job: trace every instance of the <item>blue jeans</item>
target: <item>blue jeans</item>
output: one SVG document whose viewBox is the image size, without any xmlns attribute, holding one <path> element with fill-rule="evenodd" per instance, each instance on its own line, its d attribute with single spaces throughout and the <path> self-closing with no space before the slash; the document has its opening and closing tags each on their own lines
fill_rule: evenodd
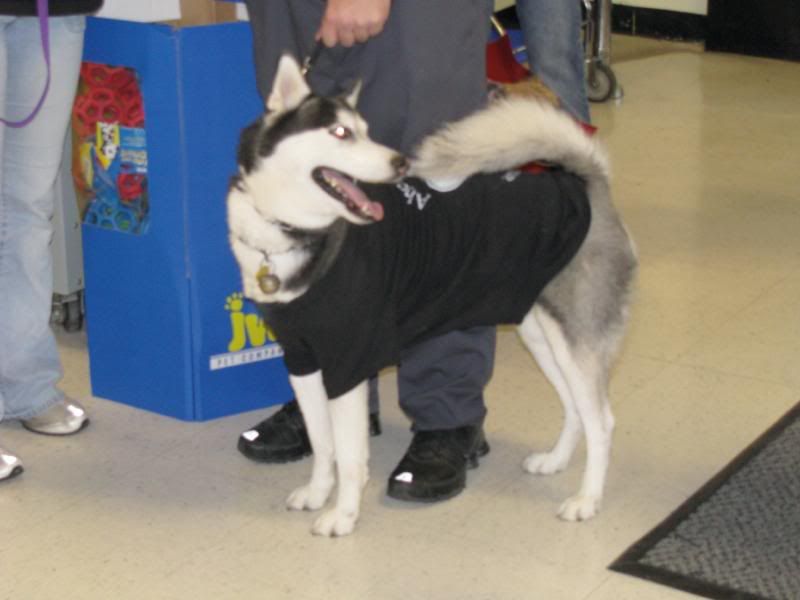
<svg viewBox="0 0 800 600">
<path fill-rule="evenodd" d="M 546 84 L 559 98 L 564 109 L 581 121 L 590 123 L 590 116 L 584 77 L 584 54 L 581 33 L 581 0 L 517 0 L 516 7 L 531 68 L 534 74 Z"/>
<path fill-rule="evenodd" d="M 21 128 L 13 128 L 0 125 L 0 419 L 27 418 L 42 412 L 64 397 L 55 386 L 63 374 L 54 336 L 49 324 L 52 299 L 51 219 L 54 211 L 54 184 L 62 158 L 64 143 L 77 84 L 82 53 L 85 18 L 81 16 L 51 18 L 49 22 L 52 72 L 49 92 L 40 111 L 31 123 Z M 29 114 L 41 95 L 46 75 L 37 18 L 0 16 L 0 113 L 6 120 L 20 120 Z"/>
</svg>

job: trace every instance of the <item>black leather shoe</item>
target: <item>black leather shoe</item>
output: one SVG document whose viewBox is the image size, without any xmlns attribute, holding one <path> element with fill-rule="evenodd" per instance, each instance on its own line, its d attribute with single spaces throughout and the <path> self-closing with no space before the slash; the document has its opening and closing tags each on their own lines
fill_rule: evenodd
<svg viewBox="0 0 800 600">
<path fill-rule="evenodd" d="M 284 463 L 298 460 L 311 454 L 312 450 L 301 411 L 296 400 L 291 400 L 275 413 L 249 430 L 242 433 L 238 441 L 238 450 L 246 457 L 256 461 L 271 463 Z M 370 435 L 375 436 L 380 435 L 381 429 L 378 413 L 370 413 L 369 418 Z"/>
<path fill-rule="evenodd" d="M 490 450 L 481 426 L 466 426 L 451 430 L 417 431 L 404 457 L 389 477 L 387 492 L 389 496 L 398 500 L 420 502 L 436 502 L 450 498 L 460 493 L 466 487 L 466 470 L 479 466 L 478 458 L 487 454 Z"/>
</svg>

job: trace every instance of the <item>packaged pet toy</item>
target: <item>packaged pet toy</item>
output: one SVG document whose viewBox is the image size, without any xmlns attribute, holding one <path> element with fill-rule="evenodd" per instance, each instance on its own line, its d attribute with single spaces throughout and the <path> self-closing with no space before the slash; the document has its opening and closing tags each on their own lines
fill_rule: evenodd
<svg viewBox="0 0 800 600">
<path fill-rule="evenodd" d="M 73 173 L 85 223 L 120 232 L 135 234 L 145 233 L 149 223 L 149 206 L 147 188 L 147 155 L 143 103 L 136 75 L 131 69 L 84 62 L 82 66 L 78 93 L 73 110 L 74 156 Z"/>
</svg>

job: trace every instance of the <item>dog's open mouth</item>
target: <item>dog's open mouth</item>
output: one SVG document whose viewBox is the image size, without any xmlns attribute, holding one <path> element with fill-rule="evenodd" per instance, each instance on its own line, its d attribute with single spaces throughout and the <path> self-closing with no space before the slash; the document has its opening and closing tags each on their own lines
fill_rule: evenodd
<svg viewBox="0 0 800 600">
<path fill-rule="evenodd" d="M 352 178 L 336 170 L 326 167 L 317 167 L 312 172 L 312 176 L 315 182 L 329 195 L 340 202 L 354 215 L 361 219 L 369 221 L 380 221 L 384 215 L 383 206 L 376 202 L 370 201 Z"/>
</svg>

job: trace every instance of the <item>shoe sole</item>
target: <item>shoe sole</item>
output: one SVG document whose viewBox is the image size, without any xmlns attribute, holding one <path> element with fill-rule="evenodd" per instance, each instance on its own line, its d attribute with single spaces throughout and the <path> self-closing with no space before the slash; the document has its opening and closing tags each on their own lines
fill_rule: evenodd
<svg viewBox="0 0 800 600">
<path fill-rule="evenodd" d="M 295 451 L 282 451 L 260 452 L 252 449 L 249 444 L 249 441 L 242 437 L 240 437 L 236 448 L 247 458 L 256 462 L 271 464 L 284 464 L 301 460 L 313 454 L 312 449 L 304 450 L 299 453 Z M 380 421 L 374 420 L 371 414 L 370 419 L 370 437 L 378 437 L 382 432 Z"/>
<path fill-rule="evenodd" d="M 21 422 L 22 426 L 27 430 L 33 433 L 50 436 L 57 437 L 62 437 L 74 435 L 80 432 L 88 426 L 90 422 L 90 418 L 86 418 L 83 422 L 79 428 L 74 431 L 63 433 L 55 433 L 38 430 L 28 426 L 23 422 Z"/>
<path fill-rule="evenodd" d="M 443 492 L 432 492 L 430 487 L 425 493 L 417 492 L 411 493 L 411 488 L 406 486 L 393 486 L 390 484 L 387 490 L 387 495 L 392 498 L 400 501 L 417 503 L 432 504 L 450 499 L 460 494 L 466 487 L 466 482 L 460 484 L 457 488 Z"/>
<path fill-rule="evenodd" d="M 462 481 L 458 480 L 454 483 L 450 482 L 433 487 L 429 486 L 423 490 L 414 491 L 412 486 L 399 484 L 390 479 L 387 489 L 387 495 L 394 499 L 407 502 L 426 503 L 434 503 L 450 499 L 460 494 L 466 487 L 466 472 Z M 479 467 L 479 459 L 489 453 L 490 449 L 488 443 L 484 440 L 476 451 L 466 457 L 467 471 Z M 457 487 L 451 489 L 453 485 Z"/>
<path fill-rule="evenodd" d="M 297 451 L 276 451 L 265 453 L 254 451 L 249 445 L 247 440 L 240 438 L 236 448 L 247 458 L 256 462 L 270 464 L 284 464 L 298 461 L 312 454 L 312 450 L 302 450 L 298 453 Z"/>
<path fill-rule="evenodd" d="M 487 455 L 490 451 L 490 447 L 487 441 L 484 439 L 474 453 L 470 454 L 467 458 L 468 469 L 473 469 L 479 467 L 479 459 Z"/>
<path fill-rule="evenodd" d="M 22 466 L 17 466 L 12 469 L 12 470 L 7 476 L 1 479 L 0 478 L 0 482 L 4 482 L 14 478 L 19 475 L 25 470 Z"/>
</svg>

